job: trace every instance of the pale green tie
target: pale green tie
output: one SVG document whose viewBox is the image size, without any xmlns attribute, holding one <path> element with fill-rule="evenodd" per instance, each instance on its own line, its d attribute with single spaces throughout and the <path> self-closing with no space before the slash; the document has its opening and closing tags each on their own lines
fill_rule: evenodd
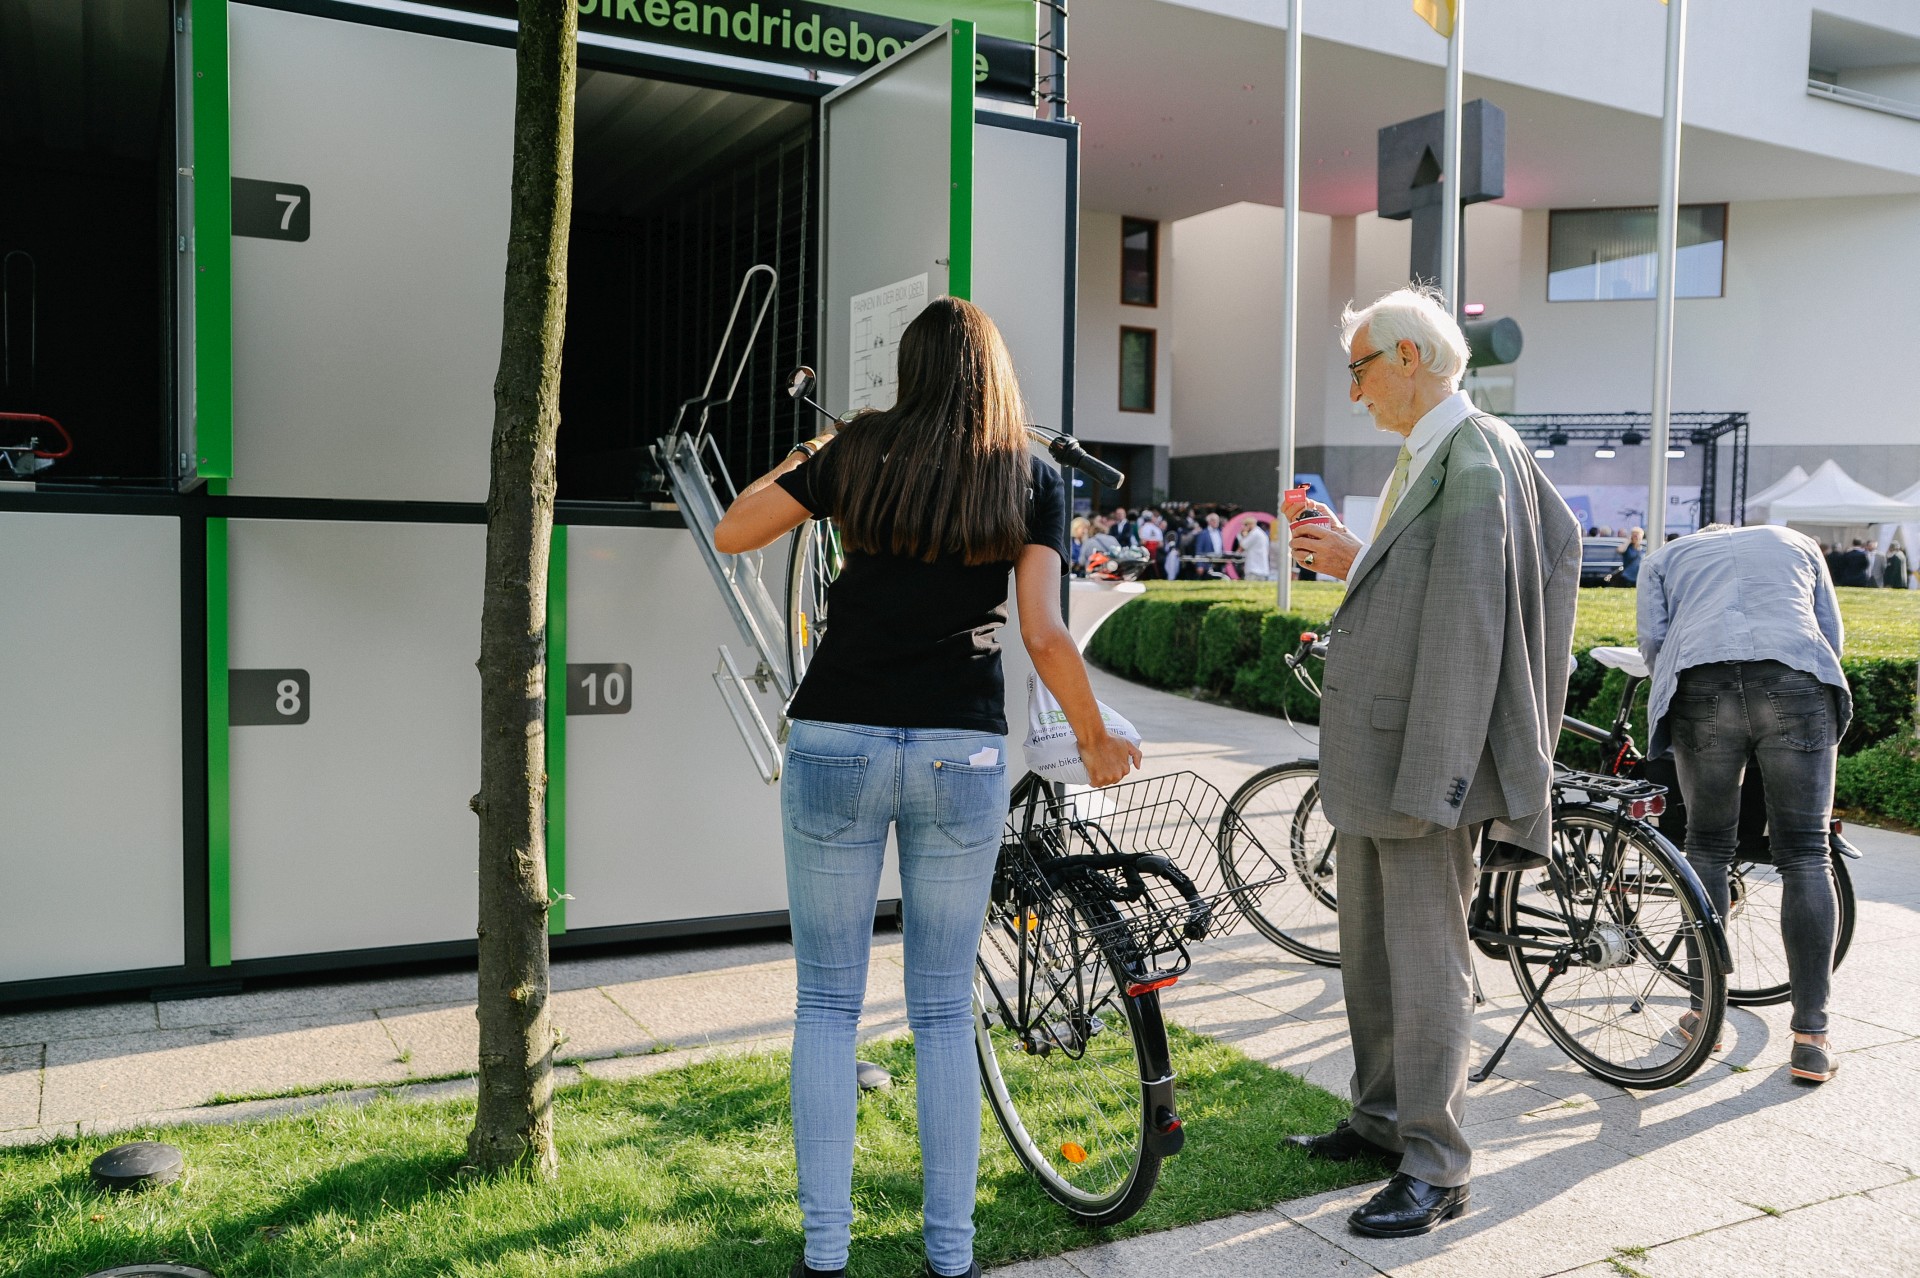
<svg viewBox="0 0 1920 1278">
<path fill-rule="evenodd" d="M 1389 485 L 1376 518 L 1372 538 L 1376 541 L 1405 490 L 1412 458 L 1409 450 L 1404 444 L 1399 452 Z"/>
</svg>

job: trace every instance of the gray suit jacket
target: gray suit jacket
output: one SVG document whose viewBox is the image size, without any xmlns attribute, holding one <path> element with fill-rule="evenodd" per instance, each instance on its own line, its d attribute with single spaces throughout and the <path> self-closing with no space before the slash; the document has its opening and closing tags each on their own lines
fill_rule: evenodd
<svg viewBox="0 0 1920 1278">
<path fill-rule="evenodd" d="M 1496 418 L 1475 414 L 1456 428 L 1409 487 L 1378 537 L 1351 570 L 1345 599 L 1332 619 L 1321 716 L 1321 799 L 1335 829 L 1376 838 L 1413 838 L 1472 822 L 1499 821 L 1495 836 L 1540 851 L 1549 846 L 1549 781 L 1565 703 L 1581 556 L 1579 525 L 1514 431 Z"/>
</svg>

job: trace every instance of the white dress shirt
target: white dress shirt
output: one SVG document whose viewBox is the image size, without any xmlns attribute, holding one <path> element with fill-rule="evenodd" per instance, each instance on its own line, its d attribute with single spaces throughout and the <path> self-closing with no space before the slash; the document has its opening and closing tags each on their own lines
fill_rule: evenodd
<svg viewBox="0 0 1920 1278">
<path fill-rule="evenodd" d="M 1468 417 L 1477 411 L 1465 392 L 1456 391 L 1421 417 L 1403 443 L 1411 455 L 1406 482 L 1398 500 L 1403 500 L 1441 443 Z M 1391 482 L 1391 476 L 1382 490 L 1375 518 L 1379 523 Z"/>
<path fill-rule="evenodd" d="M 1403 443 L 1411 455 L 1406 481 L 1398 500 L 1403 500 L 1441 443 L 1468 417 L 1478 410 L 1464 392 L 1456 391 L 1421 417 Z M 1390 474 L 1377 501 L 1373 527 L 1384 527 L 1384 518 L 1392 513 L 1386 509 L 1387 495 L 1392 483 Z M 1369 539 L 1355 556 L 1356 565 L 1371 544 Z"/>
</svg>

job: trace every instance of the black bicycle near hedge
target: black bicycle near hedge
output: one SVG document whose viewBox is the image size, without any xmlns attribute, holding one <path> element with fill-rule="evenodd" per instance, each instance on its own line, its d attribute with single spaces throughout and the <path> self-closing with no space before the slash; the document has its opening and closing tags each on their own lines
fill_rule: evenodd
<svg viewBox="0 0 1920 1278">
<path fill-rule="evenodd" d="M 1730 959 L 1724 934 L 1691 867 L 1651 822 L 1665 810 L 1667 788 L 1644 779 L 1558 769 L 1552 785 L 1553 837 L 1546 863 L 1483 872 L 1469 916 L 1469 932 L 1482 952 L 1509 965 L 1525 1006 L 1501 1045 L 1472 1077 L 1478 1082 L 1488 1077 L 1529 1016 L 1536 1016 L 1552 1040 L 1587 1072 L 1622 1087 L 1650 1090 L 1689 1078 L 1709 1057 L 1724 1015 Z M 1291 873 L 1246 908 L 1246 917 L 1262 934 L 1296 955 L 1324 965 L 1338 966 L 1337 855 L 1333 829 L 1319 806 L 1318 760 L 1303 759 L 1264 770 L 1235 792 L 1220 837 L 1223 874 L 1232 882 L 1239 873 L 1238 837 L 1245 832 L 1255 871 L 1275 855 Z M 1324 642 L 1307 633 L 1288 664 L 1317 693 L 1302 664 L 1308 655 L 1324 655 Z M 1681 1028 L 1689 1012 L 1701 1020 Z"/>
</svg>

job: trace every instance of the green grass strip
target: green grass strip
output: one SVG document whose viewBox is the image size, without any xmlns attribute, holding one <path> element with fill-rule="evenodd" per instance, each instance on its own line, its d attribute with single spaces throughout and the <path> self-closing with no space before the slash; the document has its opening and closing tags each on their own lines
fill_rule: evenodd
<svg viewBox="0 0 1920 1278">
<path fill-rule="evenodd" d="M 1845 632 L 1845 657 L 1849 660 L 1874 659 L 1912 659 L 1920 647 L 1920 592 L 1844 587 L 1837 591 Z M 1633 645 L 1637 631 L 1636 590 L 1592 587 L 1579 591 L 1573 646 L 1577 652 L 1599 644 Z M 1242 603 L 1274 609 L 1275 592 L 1272 582 L 1145 582 L 1149 595 Z M 1345 595 L 1343 582 L 1294 582 L 1291 611 L 1301 616 L 1323 620 L 1330 617 Z"/>
<path fill-rule="evenodd" d="M 24 1278 L 63 1278 L 138 1261 L 169 1260 L 234 1278 L 489 1278 L 535 1274 L 547 1278 L 782 1278 L 801 1249 L 784 1052 L 718 1059 L 624 1082 L 589 1080 L 558 1090 L 555 1103 L 561 1172 L 557 1185 L 460 1175 L 472 1101 L 380 1099 L 247 1123 L 180 1126 L 0 1150 L 0 1272 Z M 1290 1130 L 1327 1130 L 1348 1110 L 1338 1098 L 1213 1041 L 1175 1031 L 1186 1149 L 1166 1164 L 1158 1191 L 1136 1218 L 1110 1230 L 1086 1231 L 1043 1195 L 987 1118 L 984 1123 L 976 1253 L 988 1267 L 1249 1210 L 1383 1175 L 1378 1169 L 1317 1163 L 1278 1145 Z M 894 1088 L 862 1096 L 854 1190 L 856 1216 L 852 1271 L 861 1278 L 918 1278 L 922 1254 L 911 1040 L 863 1045 L 862 1053 L 893 1071 Z M 188 1173 L 173 1186 L 116 1196 L 91 1187 L 87 1164 L 108 1146 L 139 1138 L 164 1139 L 184 1149 Z"/>
</svg>

